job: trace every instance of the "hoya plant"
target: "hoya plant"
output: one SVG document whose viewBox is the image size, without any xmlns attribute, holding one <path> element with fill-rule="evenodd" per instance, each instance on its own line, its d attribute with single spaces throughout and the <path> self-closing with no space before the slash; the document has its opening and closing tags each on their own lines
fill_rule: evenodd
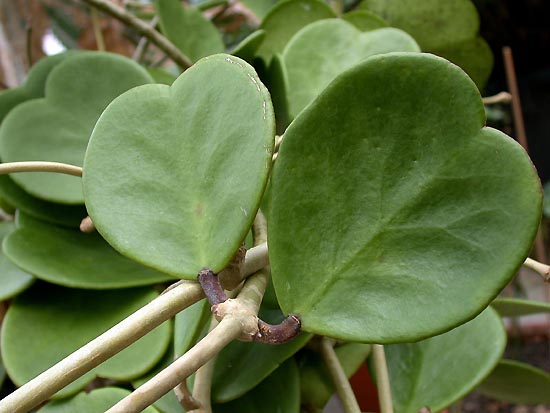
<svg viewBox="0 0 550 413">
<path fill-rule="evenodd" d="M 540 223 L 543 196 L 537 174 L 523 147 L 501 132 L 485 126 L 485 110 L 481 94 L 492 65 L 492 54 L 478 33 L 478 15 L 469 0 L 413 2 L 401 0 L 325 4 L 319 0 L 245 1 L 259 21 L 242 41 L 230 43 L 202 11 L 224 3 L 183 5 L 177 0 L 155 0 L 152 25 L 106 0 L 84 0 L 90 6 L 124 22 L 174 62 L 173 74 L 149 67 L 146 52 L 137 61 L 104 51 L 71 51 L 43 59 L 32 67 L 24 84 L 0 94 L 0 198 L 7 215 L 0 225 L 2 240 L 0 298 L 9 302 L 1 333 L 1 380 L 19 387 L 0 401 L 0 412 L 217 413 L 321 412 L 332 394 L 339 394 L 345 413 L 361 412 L 347 378 L 367 362 L 378 390 L 381 413 L 405 413 L 442 410 L 475 389 L 496 398 L 527 403 L 550 402 L 550 375 L 534 367 L 501 358 L 507 341 L 502 317 L 550 311 L 549 304 L 497 297 L 523 264 L 544 275 L 550 267 L 527 258 Z"/>
</svg>

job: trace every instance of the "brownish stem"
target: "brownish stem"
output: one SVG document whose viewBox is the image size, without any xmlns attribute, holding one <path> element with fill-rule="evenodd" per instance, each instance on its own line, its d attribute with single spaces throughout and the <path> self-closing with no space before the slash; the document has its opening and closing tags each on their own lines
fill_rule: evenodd
<svg viewBox="0 0 550 413">
<path fill-rule="evenodd" d="M 270 344 L 281 344 L 290 341 L 299 334 L 301 327 L 301 322 L 299 316 L 291 314 L 278 325 L 272 325 L 258 319 L 258 326 L 259 330 L 254 339 L 254 341 Z"/>
<path fill-rule="evenodd" d="M 203 268 L 198 275 L 198 280 L 200 284 L 203 289 L 205 295 L 212 306 L 225 302 L 228 298 L 222 288 L 217 275 L 207 268 Z"/>
</svg>

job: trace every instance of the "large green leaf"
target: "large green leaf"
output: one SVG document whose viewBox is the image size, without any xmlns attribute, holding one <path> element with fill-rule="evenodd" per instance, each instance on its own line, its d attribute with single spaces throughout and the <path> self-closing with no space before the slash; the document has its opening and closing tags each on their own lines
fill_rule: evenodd
<svg viewBox="0 0 550 413">
<path fill-rule="evenodd" d="M 543 403 L 550 403 L 550 375 L 544 371 L 524 363 L 511 360 L 502 360 L 477 389 L 480 392 L 495 399 L 518 403 L 538 404 Z"/>
<path fill-rule="evenodd" d="M 294 121 L 286 132 L 272 175 L 269 251 L 274 284 L 283 312 L 300 314 L 303 330 L 346 340 L 385 343 L 414 341 L 444 332 L 472 318 L 484 309 L 513 276 L 529 252 L 540 219 L 541 195 L 538 177 L 525 151 L 514 141 L 497 130 L 484 127 L 484 109 L 476 86 L 459 68 L 436 56 L 424 54 L 391 53 L 372 57 L 341 75 L 307 108 Z"/>
<path fill-rule="evenodd" d="M 85 159 L 83 180 L 88 211 L 100 233 L 120 252 L 154 268 L 184 278 L 195 279 L 199 270 L 206 266 L 217 272 L 224 268 L 244 239 L 256 213 L 270 170 L 274 138 L 273 108 L 268 93 L 251 66 L 236 57 L 220 54 L 203 59 L 181 75 L 171 87 L 163 85 L 149 85 L 131 90 L 114 101 L 103 114 L 95 127 Z"/>
<path fill-rule="evenodd" d="M 362 32 L 350 23 L 340 19 L 325 19 L 308 25 L 297 33 L 287 45 L 283 54 L 283 59 L 286 69 L 288 82 L 287 97 L 289 104 L 289 113 L 292 119 L 317 96 L 338 75 L 363 60 L 371 56 L 391 52 L 420 52 L 420 49 L 412 37 L 401 30 L 392 28 L 384 28 L 366 32 Z"/>
<path fill-rule="evenodd" d="M 174 280 L 172 276 L 146 267 L 119 254 L 96 232 L 88 234 L 75 230 L 53 226 L 27 217 L 18 228 L 7 236 L 3 244 L 4 254 L 19 267 L 38 278 L 56 284 L 76 288 L 99 289 L 108 289 L 139 286 Z"/>
<path fill-rule="evenodd" d="M 34 279 L 31 275 L 18 267 L 7 258 L 2 250 L 0 253 L 0 301 L 2 301 L 12 297 L 18 294 L 27 288 L 33 283 Z M 11 222 L 0 222 L 0 240 L 3 241 L 7 235 L 15 229 L 15 225 Z"/>
<path fill-rule="evenodd" d="M 213 406 L 213 413 L 298 413 L 300 410 L 299 371 L 293 358 L 290 358 L 272 373 L 256 387 L 246 394 L 238 399 L 230 402 Z"/>
<path fill-rule="evenodd" d="M 257 55 L 263 58 L 268 65 L 273 55 L 277 53 L 281 53 L 288 42 L 292 38 L 294 34 L 307 25 L 317 20 L 336 17 L 335 12 L 325 3 L 319 0 L 287 0 L 279 3 L 271 9 L 262 22 L 259 28 L 265 31 L 266 35 L 264 40 L 257 52 Z"/>
<path fill-rule="evenodd" d="M 113 99 L 123 92 L 135 86 L 153 81 L 145 70 L 133 61 L 119 55 L 95 52 L 74 54 L 66 58 L 53 69 L 47 79 L 45 97 L 28 101 L 19 105 L 6 116 L 0 128 L 0 156 L 3 162 L 22 161 L 55 161 L 81 166 L 90 134 L 100 114 Z M 59 174 L 35 172 L 11 175 L 14 181 L 31 194 L 45 200 L 71 204 L 83 203 L 82 187 L 80 178 Z"/>
<path fill-rule="evenodd" d="M 400 413 L 417 413 L 423 406 L 427 406 L 434 412 L 440 411 L 467 394 L 487 376 L 499 361 L 506 344 L 506 332 L 499 316 L 493 309 L 489 308 L 473 320 L 444 334 L 416 343 L 391 345 L 385 347 L 395 412 Z"/>
<path fill-rule="evenodd" d="M 542 313 L 550 313 L 550 303 L 534 301 L 532 300 L 509 298 L 498 298 L 491 303 L 491 305 L 501 316 L 510 317 L 515 317 L 528 315 Z"/>
<path fill-rule="evenodd" d="M 200 10 L 194 7 L 183 7 L 181 1 L 177 0 L 155 0 L 156 10 L 160 20 L 161 31 L 183 52 L 194 62 L 203 57 L 224 51 L 224 44 L 220 34 L 212 22 L 206 19 L 202 14 Z"/>
<path fill-rule="evenodd" d="M 17 297 L 10 307 L 4 320 L 1 339 L 2 355 L 6 370 L 10 378 L 18 385 L 23 384 L 96 337 L 129 315 L 148 303 L 159 294 L 149 288 L 102 291 L 75 290 L 40 284 L 30 289 Z M 128 380 L 142 375 L 154 366 L 165 352 L 170 340 L 170 325 L 165 323 L 107 361 L 81 377 L 58 393 L 56 397 L 65 397 L 81 389 L 96 376 L 118 380 Z"/>
<path fill-rule="evenodd" d="M 325 365 L 321 356 L 318 352 L 306 349 L 301 351 L 297 356 L 300 375 L 301 401 L 302 405 L 309 405 L 321 408 L 325 406 L 331 396 L 335 391 L 333 381 L 328 370 Z M 349 379 L 365 361 L 371 349 L 370 344 L 354 343 L 345 343 L 335 348 L 335 352 L 346 375 Z"/>
<path fill-rule="evenodd" d="M 39 413 L 103 413 L 115 404 L 131 393 L 128 390 L 114 387 L 98 388 L 89 393 L 82 392 L 71 398 L 60 400 L 54 400 L 38 410 Z M 142 413 L 159 413 L 154 407 L 147 407 Z"/>
</svg>

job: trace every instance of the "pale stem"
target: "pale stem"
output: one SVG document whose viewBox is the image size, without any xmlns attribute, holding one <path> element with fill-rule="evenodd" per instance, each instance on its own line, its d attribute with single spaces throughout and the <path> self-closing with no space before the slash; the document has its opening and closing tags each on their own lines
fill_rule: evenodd
<svg viewBox="0 0 550 413">
<path fill-rule="evenodd" d="M 26 162 L 13 162 L 0 164 L 0 175 L 21 172 L 48 172 L 59 173 L 81 177 L 82 175 L 82 168 L 77 166 L 55 162 L 39 161 L 28 161 Z"/>
<path fill-rule="evenodd" d="M 539 274 L 541 276 L 542 276 L 545 282 L 550 282 L 550 266 L 546 264 L 541 263 L 533 259 L 529 258 L 527 258 L 524 263 L 523 265 Z"/>
<path fill-rule="evenodd" d="M 485 105 L 490 105 L 500 103 L 510 103 L 512 100 L 512 96 L 509 92 L 503 91 L 495 95 L 486 97 L 483 97 L 482 100 Z"/>
<path fill-rule="evenodd" d="M 174 389 L 175 394 L 178 401 L 184 409 L 186 411 L 188 411 L 199 408 L 199 403 L 194 399 L 189 390 L 187 386 L 187 382 L 184 380 L 176 387 Z"/>
<path fill-rule="evenodd" d="M 136 17 L 122 8 L 106 0 L 81 0 L 86 3 L 117 19 L 128 26 L 136 30 L 138 33 L 147 38 L 184 70 L 190 67 L 194 63 L 184 54 L 171 42 L 165 37 L 157 31 L 146 22 Z"/>
<path fill-rule="evenodd" d="M 345 413 L 361 413 L 361 411 L 354 393 L 334 349 L 335 340 L 326 337 L 321 338 L 320 351 L 324 362 L 329 372 L 337 393 L 343 405 Z"/>
<path fill-rule="evenodd" d="M 96 229 L 91 217 L 87 216 L 81 221 L 79 228 L 81 232 L 86 233 L 91 233 L 95 231 Z"/>
<path fill-rule="evenodd" d="M 372 344 L 372 352 L 378 393 L 381 413 L 393 413 L 393 404 L 392 400 L 389 376 L 384 349 L 383 345 L 377 344 Z"/>
<path fill-rule="evenodd" d="M 101 22 L 97 10 L 93 7 L 91 7 L 91 18 L 94 36 L 96 41 L 98 51 L 105 51 L 106 49 L 101 27 Z"/>
<path fill-rule="evenodd" d="M 247 275 L 251 274 L 268 265 L 269 264 L 268 249 L 267 243 L 263 243 L 247 251 L 245 259 L 244 268 L 244 274 Z"/>
</svg>

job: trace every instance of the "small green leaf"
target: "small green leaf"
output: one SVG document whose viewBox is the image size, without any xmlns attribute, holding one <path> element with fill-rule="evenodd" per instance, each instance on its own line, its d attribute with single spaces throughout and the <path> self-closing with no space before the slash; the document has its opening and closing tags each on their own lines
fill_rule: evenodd
<svg viewBox="0 0 550 413">
<path fill-rule="evenodd" d="M 22 385 L 93 339 L 158 296 L 154 290 L 147 288 L 101 291 L 73 290 L 40 283 L 18 296 L 8 309 L 3 326 L 1 342 L 3 360 L 7 373 L 15 384 Z M 65 397 L 78 391 L 97 376 L 119 380 L 130 380 L 143 374 L 152 368 L 160 359 L 166 350 L 170 339 L 170 325 L 165 323 L 57 393 L 55 397 Z"/>
<path fill-rule="evenodd" d="M 550 403 L 550 375 L 544 371 L 530 365 L 511 360 L 502 360 L 477 389 L 480 393 L 496 399 L 516 403 L 538 404 L 545 403 Z"/>
<path fill-rule="evenodd" d="M 303 330 L 345 340 L 383 343 L 410 342 L 445 332 L 479 314 L 511 279 L 528 254 L 540 220 L 541 196 L 538 178 L 527 154 L 515 141 L 495 129 L 484 128 L 484 108 L 476 86 L 459 67 L 433 55 L 412 53 L 392 53 L 372 57 L 336 78 L 326 90 L 296 118 L 286 132 L 272 175 L 269 252 L 274 284 L 283 312 L 301 315 Z"/>
<path fill-rule="evenodd" d="M 311 350 L 306 349 L 297 354 L 298 366 L 300 373 L 301 403 L 304 405 L 311 405 L 321 408 L 325 406 L 331 396 L 335 391 L 333 382 L 320 354 Z M 371 348 L 370 344 L 352 343 L 346 343 L 336 347 L 335 350 L 337 356 L 347 377 L 350 378 L 365 361 L 370 352 Z"/>
<path fill-rule="evenodd" d="M 362 32 L 351 24 L 339 19 L 328 19 L 312 23 L 297 33 L 286 46 L 283 55 L 288 80 L 287 97 L 289 104 L 289 112 L 291 119 L 295 118 L 301 110 L 309 104 L 336 76 L 360 62 L 371 56 L 391 52 L 420 52 L 419 47 L 411 36 L 401 30 L 392 28 L 384 28 L 366 32 Z"/>
<path fill-rule="evenodd" d="M 201 11 L 194 7 L 183 7 L 182 3 L 178 0 L 155 0 L 156 10 L 160 20 L 161 31 L 185 54 L 194 62 L 204 57 L 224 51 L 224 45 L 220 34 L 214 25 L 202 15 Z"/>
<path fill-rule="evenodd" d="M 0 128 L 0 156 L 3 162 L 26 161 L 54 161 L 81 166 L 90 134 L 101 112 L 116 96 L 135 86 L 152 82 L 151 78 L 141 66 L 129 59 L 115 54 L 95 52 L 83 52 L 66 58 L 53 69 L 47 79 L 45 97 L 28 101 L 19 105 L 6 116 Z M 45 200 L 70 204 L 78 204 L 83 202 L 81 178 L 72 176 L 40 172 L 12 174 L 12 179 L 26 191 L 35 196 Z"/>
<path fill-rule="evenodd" d="M 282 53 L 286 45 L 296 32 L 310 23 L 323 19 L 336 17 L 335 12 L 324 2 L 317 0 L 287 0 L 279 3 L 268 12 L 258 29 L 265 30 L 266 36 L 262 44 L 258 50 L 257 55 L 263 58 L 268 65 L 273 55 L 277 53 Z"/>
<path fill-rule="evenodd" d="M 238 44 L 231 52 L 231 54 L 240 58 L 252 64 L 255 57 L 258 49 L 261 45 L 266 35 L 264 30 L 257 30 L 249 35 Z"/>
<path fill-rule="evenodd" d="M 525 299 L 505 298 L 497 298 L 490 304 L 502 317 L 516 317 L 541 313 L 550 313 L 550 304 L 545 302 L 539 302 Z"/>
<path fill-rule="evenodd" d="M 103 413 L 115 404 L 131 393 L 128 390 L 114 387 L 106 387 L 93 390 L 89 393 L 82 392 L 68 399 L 58 400 L 54 400 L 38 410 L 39 413 Z M 160 413 L 153 407 L 147 407 L 142 413 Z"/>
<path fill-rule="evenodd" d="M 467 394 L 486 377 L 499 361 L 506 344 L 506 332 L 499 316 L 493 309 L 489 308 L 473 320 L 444 334 L 417 343 L 390 345 L 385 347 L 395 412 L 400 413 L 416 413 L 425 405 L 435 412 L 440 411 Z"/>
<path fill-rule="evenodd" d="M 203 267 L 209 267 L 215 272 L 222 270 L 233 256 L 248 232 L 258 208 L 270 170 L 274 138 L 274 119 L 269 93 L 261 83 L 252 67 L 237 57 L 221 54 L 203 59 L 182 74 L 171 87 L 163 85 L 149 85 L 133 89 L 116 99 L 103 114 L 95 127 L 86 155 L 83 180 L 88 211 L 97 229 L 115 249 L 141 263 L 182 278 L 193 279 Z"/>
<path fill-rule="evenodd" d="M 34 279 L 30 274 L 22 270 L 11 262 L 2 251 L 0 254 L 0 301 L 3 301 L 16 295 L 28 288 L 33 283 Z M 15 228 L 14 222 L 0 222 L 0 242 L 4 240 L 8 234 L 12 232 Z"/>
<path fill-rule="evenodd" d="M 350 23 L 363 32 L 387 27 L 390 25 L 387 22 L 377 15 L 367 10 L 354 10 L 354 11 L 346 13 L 340 18 Z"/>
<path fill-rule="evenodd" d="M 215 413 L 299 413 L 300 409 L 299 376 L 299 371 L 293 358 L 290 358 L 272 373 L 256 387 L 243 396 L 236 400 L 226 403 L 212 406 Z"/>
<path fill-rule="evenodd" d="M 3 244 L 4 254 L 19 267 L 38 278 L 56 284 L 74 288 L 101 289 L 108 289 L 141 286 L 167 281 L 175 279 L 169 275 L 146 267 L 119 254 L 96 232 L 88 234 L 75 230 L 58 227 L 26 217 L 21 216 L 24 220 L 24 224 L 19 224 L 17 229 L 7 236 Z"/>
<path fill-rule="evenodd" d="M 154 67 L 147 67 L 146 69 L 149 74 L 151 75 L 155 82 L 155 83 L 162 84 L 170 86 L 177 78 L 177 77 L 170 73 L 162 69 L 161 69 Z"/>
<path fill-rule="evenodd" d="M 174 331 L 174 353 L 176 357 L 179 357 L 186 353 L 197 341 L 200 337 L 201 332 L 204 330 L 205 325 L 211 318 L 210 304 L 205 298 L 180 312 L 175 316 Z"/>
</svg>

